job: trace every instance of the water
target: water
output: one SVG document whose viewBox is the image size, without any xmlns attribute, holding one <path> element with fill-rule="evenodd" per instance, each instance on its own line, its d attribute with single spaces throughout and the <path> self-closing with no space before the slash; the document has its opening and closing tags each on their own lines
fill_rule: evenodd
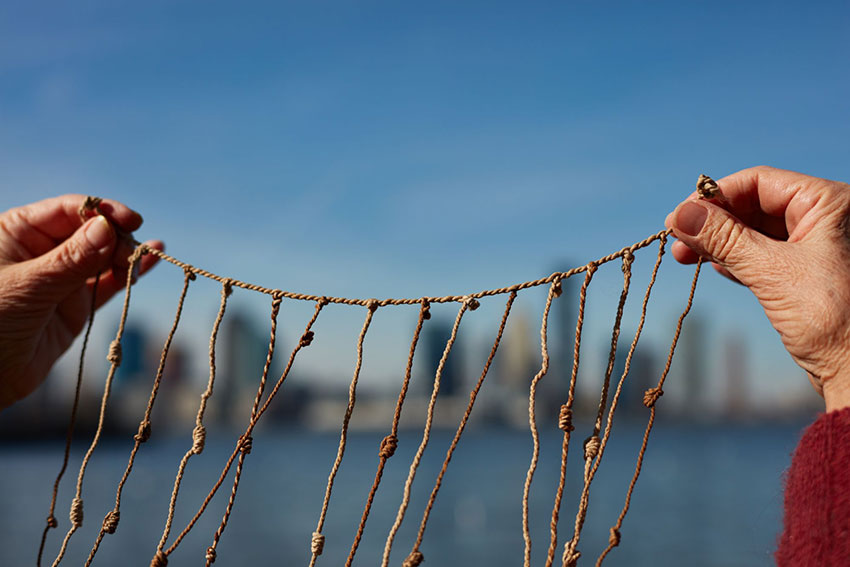
<svg viewBox="0 0 850 567">
<path fill-rule="evenodd" d="M 622 544 L 607 558 L 605 565 L 769 566 L 781 522 L 782 477 L 801 425 L 705 426 L 662 423 L 653 433 L 643 471 L 622 531 Z M 263 429 L 256 434 L 231 520 L 218 548 L 218 565 L 307 565 L 309 558 L 309 539 L 317 521 L 330 467 L 337 450 L 338 435 Z M 528 432 L 472 429 L 465 435 L 451 463 L 431 517 L 421 549 L 429 566 L 487 565 L 491 567 L 522 566 L 521 493 L 531 448 Z M 183 436 L 157 442 L 155 437 L 141 450 L 123 497 L 119 530 L 104 540 L 94 565 L 148 566 L 162 531 L 177 463 L 191 441 Z M 4 510 L 0 517 L 0 565 L 32 565 L 49 503 L 49 490 L 61 458 L 61 444 L 0 446 L 0 478 Z M 326 546 L 318 565 L 343 565 L 376 470 L 380 434 L 353 433 L 337 480 L 325 528 Z M 584 554 L 579 564 L 592 565 L 607 541 L 608 531 L 621 508 L 643 430 L 643 423 L 623 421 L 616 428 L 591 491 L 590 509 L 578 549 Z M 105 441 L 91 460 L 84 487 L 85 525 L 73 538 L 64 565 L 82 565 L 105 513 L 111 508 L 118 479 L 126 463 L 131 443 L 127 438 Z M 355 564 L 378 565 L 387 533 L 395 516 L 409 464 L 422 433 L 402 433 L 397 454 L 389 461 Z M 208 439 L 206 452 L 190 460 L 177 509 L 173 535 L 183 529 L 216 478 L 236 436 L 220 435 Z M 542 564 L 549 537 L 549 519 L 560 460 L 560 435 L 543 436 L 541 459 L 532 494 L 531 511 L 534 565 Z M 417 475 L 410 509 L 395 544 L 390 565 L 399 565 L 408 553 L 452 433 L 436 431 Z M 200 565 L 223 512 L 230 486 L 229 479 L 206 513 L 170 559 L 169 566 Z M 558 558 L 573 525 L 580 485 L 580 434 L 585 427 L 578 430 L 570 454 L 569 479 L 561 517 Z M 79 442 L 60 492 L 59 530 L 52 530 L 48 542 L 48 566 L 68 525 L 67 513 L 82 449 Z"/>
</svg>

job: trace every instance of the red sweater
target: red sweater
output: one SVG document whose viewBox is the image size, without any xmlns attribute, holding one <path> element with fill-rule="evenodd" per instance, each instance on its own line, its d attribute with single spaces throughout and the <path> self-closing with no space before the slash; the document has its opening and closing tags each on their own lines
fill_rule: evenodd
<svg viewBox="0 0 850 567">
<path fill-rule="evenodd" d="M 775 557 L 778 567 L 850 567 L 850 407 L 841 410 L 823 414 L 805 431 L 793 457 L 786 479 L 784 528 Z"/>
</svg>

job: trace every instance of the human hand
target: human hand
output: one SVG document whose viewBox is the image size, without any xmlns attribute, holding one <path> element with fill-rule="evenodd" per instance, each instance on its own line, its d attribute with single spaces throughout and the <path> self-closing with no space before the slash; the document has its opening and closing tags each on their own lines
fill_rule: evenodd
<svg viewBox="0 0 850 567">
<path fill-rule="evenodd" d="M 794 360 L 806 371 L 813 386 L 825 398 L 827 412 L 850 406 L 850 185 L 769 167 L 757 167 L 737 172 L 717 182 L 724 198 L 699 200 L 694 192 L 667 217 L 666 224 L 679 240 L 672 245 L 672 253 L 680 263 L 695 263 L 700 256 L 713 263 L 718 272 L 748 287 L 754 294 Z"/>
<path fill-rule="evenodd" d="M 121 203 L 104 199 L 99 208 L 103 215 L 96 215 L 84 222 L 79 211 L 86 197 L 81 195 L 64 195 L 0 213 L 0 410 L 28 395 L 44 380 L 53 364 L 82 330 L 91 311 L 92 289 L 96 276 L 101 274 L 97 287 L 95 308 L 100 307 L 125 285 L 132 246 L 126 239 L 119 239 L 113 226 L 129 234 L 143 223 L 141 216 Z M 147 272 L 157 260 L 154 255 L 145 255 L 139 263 L 139 274 Z M 162 249 L 161 241 L 149 241 L 147 246 Z"/>
</svg>

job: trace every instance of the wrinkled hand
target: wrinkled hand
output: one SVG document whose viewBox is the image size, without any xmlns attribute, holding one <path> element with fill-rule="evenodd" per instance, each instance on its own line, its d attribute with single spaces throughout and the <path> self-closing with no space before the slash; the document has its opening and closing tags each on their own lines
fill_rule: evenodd
<svg viewBox="0 0 850 567">
<path fill-rule="evenodd" d="M 850 223 L 850 185 L 768 167 L 757 167 L 738 172 L 718 181 L 723 198 L 697 201 L 696 192 L 679 205 L 666 222 L 679 240 L 672 247 L 673 256 L 682 263 L 694 263 L 701 256 L 713 262 L 718 272 L 748 287 L 754 294 L 794 360 L 807 372 L 815 389 L 824 396 L 828 412 L 850 406 Z"/>
<path fill-rule="evenodd" d="M 70 345 L 83 328 L 91 310 L 92 290 L 96 275 L 101 274 L 96 293 L 96 309 L 125 286 L 131 245 L 117 236 L 111 223 L 129 234 L 143 223 L 140 215 L 118 202 L 104 200 L 99 208 L 107 217 L 97 215 L 84 222 L 78 212 L 86 197 L 81 195 L 66 195 L 10 210 L 0 215 L 0 410 L 28 395 L 43 381 L 54 362 Z M 145 255 L 140 262 L 139 274 L 146 272 L 157 261 L 155 256 Z M 152 241 L 147 245 L 162 249 L 162 242 Z"/>
</svg>

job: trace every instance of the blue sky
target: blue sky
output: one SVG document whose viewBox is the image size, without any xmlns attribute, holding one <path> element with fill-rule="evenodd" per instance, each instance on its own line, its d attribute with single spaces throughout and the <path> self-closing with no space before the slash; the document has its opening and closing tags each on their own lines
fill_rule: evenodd
<svg viewBox="0 0 850 567">
<path fill-rule="evenodd" d="M 582 263 L 659 231 L 666 214 L 691 190 L 699 172 L 719 176 L 761 163 L 849 180 L 847 130 L 850 113 L 847 36 L 850 31 L 850 6 L 845 2 L 581 2 L 469 3 L 324 2 L 306 3 L 166 2 L 120 3 L 5 2 L 0 8 L 0 206 L 5 208 L 68 191 L 118 198 L 142 212 L 147 221 L 139 237 L 161 237 L 175 256 L 228 275 L 284 289 L 354 296 L 438 295 L 476 290 L 539 277 L 558 265 Z M 697 302 L 717 336 L 735 330 L 752 339 L 754 376 L 765 391 L 779 375 L 790 376 L 783 384 L 802 385 L 749 294 L 708 273 Z M 677 309 L 689 270 L 671 265 L 658 290 L 670 307 L 659 309 L 658 337 Z M 152 298 L 173 298 L 176 274 L 164 270 L 150 281 Z M 540 318 L 532 301 L 528 317 Z"/>
</svg>

